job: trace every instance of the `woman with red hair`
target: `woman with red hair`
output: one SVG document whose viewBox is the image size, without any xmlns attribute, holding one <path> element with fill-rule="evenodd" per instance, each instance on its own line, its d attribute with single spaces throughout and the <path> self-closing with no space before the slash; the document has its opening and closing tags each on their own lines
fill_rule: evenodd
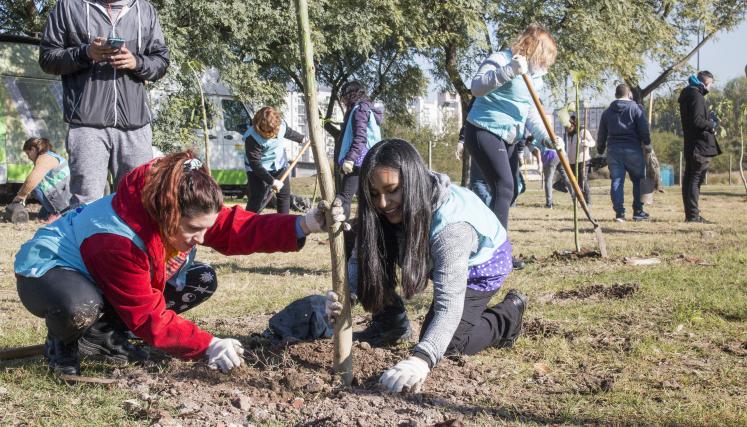
<svg viewBox="0 0 747 427">
<path fill-rule="evenodd" d="M 208 246 L 225 255 L 297 251 L 304 245 L 306 235 L 326 229 L 323 211 L 315 208 L 304 216 L 284 215 L 256 215 L 241 208 L 224 206 L 220 188 L 200 161 L 189 151 L 166 156 L 134 169 L 120 183 L 116 193 L 69 212 L 53 223 L 39 230 L 32 239 L 24 244 L 16 256 L 14 267 L 20 299 L 29 312 L 45 319 L 48 331 L 44 354 L 52 371 L 67 374 L 80 374 L 79 356 L 101 356 L 113 362 L 143 361 L 148 353 L 131 345 L 126 338 L 128 330 L 151 346 L 183 359 L 206 358 L 210 367 L 225 372 L 241 364 L 242 345 L 235 339 L 215 337 L 178 314 L 199 304 L 211 296 L 217 285 L 215 272 L 210 266 L 194 262 L 196 244 Z M 341 208 L 333 208 L 333 216 L 339 219 Z"/>
</svg>

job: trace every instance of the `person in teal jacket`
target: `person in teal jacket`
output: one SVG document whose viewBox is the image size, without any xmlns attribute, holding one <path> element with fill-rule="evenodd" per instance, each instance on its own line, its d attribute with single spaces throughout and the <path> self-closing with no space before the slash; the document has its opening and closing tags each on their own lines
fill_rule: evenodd
<svg viewBox="0 0 747 427">
<path fill-rule="evenodd" d="M 515 142 L 522 138 L 526 128 L 535 138 L 535 145 L 540 146 L 544 140 L 550 140 L 521 75 L 528 74 L 535 88 L 540 91 L 544 85 L 543 77 L 556 58 L 557 46 L 551 34 L 541 26 L 532 24 L 520 35 L 510 48 L 491 55 L 483 61 L 471 84 L 471 92 L 476 98 L 467 118 L 465 133 L 465 147 L 477 163 L 491 190 L 491 208 L 505 229 L 508 229 L 508 211 L 514 192 L 514 179 L 509 160 L 515 148 Z M 562 144 L 561 140 L 553 142 Z"/>
</svg>

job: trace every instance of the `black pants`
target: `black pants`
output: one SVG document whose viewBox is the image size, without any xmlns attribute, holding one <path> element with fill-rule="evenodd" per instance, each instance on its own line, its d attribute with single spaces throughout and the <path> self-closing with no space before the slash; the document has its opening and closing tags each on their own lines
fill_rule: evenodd
<svg viewBox="0 0 747 427">
<path fill-rule="evenodd" d="M 576 176 L 577 182 L 587 204 L 591 203 L 590 198 L 590 188 L 588 180 L 588 162 L 583 162 L 578 164 L 578 175 Z M 571 169 L 573 173 L 576 173 L 576 164 L 570 164 Z M 572 195 L 574 192 L 572 186 L 569 191 Z"/>
<path fill-rule="evenodd" d="M 685 154 L 685 168 L 681 185 L 684 208 L 686 218 L 693 218 L 698 217 L 700 213 L 698 204 L 701 185 L 704 181 L 712 158 L 693 153 Z"/>
<path fill-rule="evenodd" d="M 341 180 L 341 184 L 339 188 L 338 195 L 342 201 L 344 211 L 346 218 L 350 219 L 351 206 L 353 197 L 357 194 L 359 185 L 359 180 L 360 168 L 355 166 L 353 170 L 350 174 L 342 175 Z"/>
<path fill-rule="evenodd" d="M 514 339 L 519 333 L 519 322 L 521 318 L 521 314 L 517 307 L 511 302 L 506 303 L 502 302 L 492 307 L 486 307 L 490 300 L 497 291 L 479 291 L 467 288 L 463 313 L 458 327 L 447 349 L 446 355 L 460 354 L 473 355 L 489 347 L 498 346 L 502 342 Z M 422 326 L 420 336 L 421 341 L 434 315 L 434 307 L 432 303 Z"/>
<path fill-rule="evenodd" d="M 492 133 L 477 127 L 468 122 L 465 127 L 465 145 L 473 159 L 478 165 L 491 190 L 491 209 L 496 215 L 504 228 L 508 230 L 509 207 L 514 195 L 514 178 L 512 169 L 509 161 L 514 151 L 514 145 L 510 145 Z"/>
<path fill-rule="evenodd" d="M 97 320 L 107 311 L 112 311 L 98 287 L 85 276 L 77 271 L 63 268 L 53 268 L 39 278 L 16 276 L 18 294 L 23 305 L 34 315 L 45 319 L 49 335 L 66 343 L 70 343 L 76 340 Z M 206 300 L 213 294 L 217 287 L 216 275 L 212 267 L 196 262 L 187 272 L 186 284 L 180 292 L 170 283 L 166 285 L 164 296 L 167 306 L 178 313 L 194 307 Z"/>
<path fill-rule="evenodd" d="M 266 184 L 259 176 L 252 171 L 247 171 L 247 185 L 248 201 L 246 206 L 246 210 L 251 212 L 260 213 L 262 206 L 263 199 L 267 196 L 271 196 L 271 185 Z M 276 195 L 277 205 L 277 212 L 287 214 L 290 210 L 290 197 L 291 193 L 290 182 L 290 178 L 288 177 L 283 181 L 284 185 Z M 285 168 L 277 172 L 268 172 L 276 179 L 285 172 Z"/>
</svg>

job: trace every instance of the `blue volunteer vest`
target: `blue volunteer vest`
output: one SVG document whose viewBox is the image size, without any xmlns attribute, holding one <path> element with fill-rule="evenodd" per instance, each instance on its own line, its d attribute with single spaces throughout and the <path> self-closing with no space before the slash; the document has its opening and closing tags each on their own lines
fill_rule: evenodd
<svg viewBox="0 0 747 427">
<path fill-rule="evenodd" d="M 283 121 L 278 132 L 277 137 L 268 139 L 263 137 L 251 126 L 243 135 L 244 140 L 250 136 L 262 147 L 261 163 L 264 168 L 269 171 L 276 172 L 282 170 L 287 164 L 287 159 L 283 142 L 287 127 L 285 121 Z M 252 171 L 248 159 L 245 155 L 245 167 L 246 171 Z"/>
<path fill-rule="evenodd" d="M 38 230 L 32 239 L 22 245 L 15 258 L 14 267 L 15 273 L 27 277 L 41 277 L 52 268 L 61 267 L 73 269 L 86 276 L 89 280 L 94 281 L 82 260 L 80 248 L 84 240 L 93 235 L 103 233 L 119 235 L 132 241 L 137 247 L 146 252 L 145 244 L 139 236 L 117 215 L 112 206 L 113 194 L 87 205 L 83 205 L 67 213 L 56 221 Z M 186 274 L 195 257 L 196 248 L 192 248 L 185 262 L 169 281 L 180 290 L 186 282 Z"/>
<path fill-rule="evenodd" d="M 56 167 L 47 172 L 40 183 L 33 190 L 36 197 L 49 213 L 54 214 L 66 209 L 69 205 L 70 194 L 69 187 L 70 170 L 66 159 L 53 151 L 48 151 L 44 154 L 50 155 L 60 163 Z"/>
<path fill-rule="evenodd" d="M 512 143 L 510 135 L 515 134 L 515 138 L 519 138 L 524 134 L 526 121 L 530 108 L 534 108 L 530 93 L 521 75 L 495 89 L 486 95 L 475 98 L 474 103 L 467 116 L 467 121 L 480 128 L 488 131 Z M 534 89 L 538 92 L 544 87 L 542 76 L 531 76 Z M 510 62 L 513 55 L 510 49 L 499 53 Z"/>
<path fill-rule="evenodd" d="M 343 162 L 352 145 L 353 139 L 353 132 L 352 125 L 354 112 L 359 108 L 359 103 L 352 108 L 343 136 L 340 152 L 338 156 L 338 162 Z M 369 117 L 367 125 L 367 142 L 366 147 L 369 149 L 381 140 L 381 132 L 379 124 L 376 121 L 375 114 L 371 111 L 369 113 Z"/>
<path fill-rule="evenodd" d="M 40 277 L 52 268 L 57 267 L 63 267 L 73 269 L 83 274 L 93 281 L 82 259 L 80 252 L 80 247 L 85 239 L 95 234 L 104 233 L 119 235 L 129 239 L 145 252 L 145 246 L 143 242 L 135 233 L 116 213 L 113 208 L 111 202 L 114 195 L 109 195 L 90 204 L 81 206 L 74 210 L 67 213 L 56 221 L 38 230 L 32 239 L 22 245 L 15 258 L 14 269 L 17 274 L 28 277 Z"/>
<path fill-rule="evenodd" d="M 478 237 L 478 248 L 476 252 L 471 253 L 468 262 L 469 267 L 475 266 L 490 260 L 494 253 L 507 239 L 507 233 L 493 212 L 470 190 L 454 185 L 449 185 L 450 196 L 433 214 L 430 233 L 431 241 L 449 224 L 463 222 L 470 224 L 476 230 Z"/>
</svg>

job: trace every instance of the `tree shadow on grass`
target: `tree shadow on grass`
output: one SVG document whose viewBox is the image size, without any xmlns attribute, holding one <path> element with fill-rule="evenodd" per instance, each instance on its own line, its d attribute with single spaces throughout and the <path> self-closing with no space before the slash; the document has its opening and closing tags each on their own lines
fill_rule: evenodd
<svg viewBox="0 0 747 427">
<path fill-rule="evenodd" d="M 725 196 L 730 197 L 743 198 L 747 197 L 747 195 L 743 193 L 734 192 L 716 191 L 701 191 L 700 195 L 703 196 Z"/>
<path fill-rule="evenodd" d="M 329 273 L 329 269 L 325 268 L 310 268 L 295 266 L 282 267 L 274 266 L 257 266 L 249 267 L 240 265 L 237 261 L 227 261 L 225 262 L 212 262 L 211 264 L 217 271 L 222 270 L 228 270 L 232 272 L 254 273 L 263 275 L 286 276 L 305 276 L 310 275 L 315 276 L 324 275 Z"/>
</svg>

